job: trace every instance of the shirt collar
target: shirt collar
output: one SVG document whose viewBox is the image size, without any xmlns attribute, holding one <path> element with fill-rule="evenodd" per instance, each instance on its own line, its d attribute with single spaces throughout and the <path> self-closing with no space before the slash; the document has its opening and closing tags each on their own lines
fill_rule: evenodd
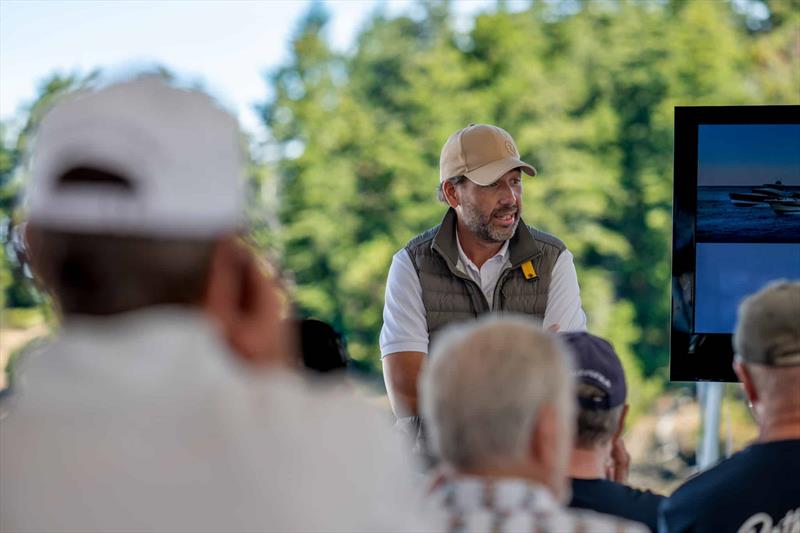
<svg viewBox="0 0 800 533">
<path fill-rule="evenodd" d="M 469 267 L 477 271 L 481 271 L 465 253 L 460 243 L 457 231 L 456 232 L 456 242 L 458 253 L 459 263 L 465 267 Z M 487 262 L 500 258 L 504 264 L 509 258 L 509 240 L 506 240 L 496 254 L 490 258 Z"/>
<path fill-rule="evenodd" d="M 467 512 L 482 508 L 486 508 L 498 511 L 509 512 L 521 509 L 540 511 L 557 510 L 561 508 L 545 486 L 520 478 L 486 478 L 474 476 L 458 476 L 446 480 L 433 492 L 441 499 L 444 506 L 458 512 Z"/>
<path fill-rule="evenodd" d="M 94 373 L 115 376 L 140 372 L 188 362 L 195 364 L 202 360 L 233 369 L 236 365 L 227 345 L 207 315 L 200 310 L 182 306 L 154 306 L 138 310 L 107 316 L 74 315 L 66 317 L 62 327 L 49 345 L 49 349 L 68 354 L 71 363 L 91 369 Z"/>
<path fill-rule="evenodd" d="M 65 317 L 59 336 L 66 340 L 82 340 L 88 338 L 93 342 L 99 341 L 120 342 L 124 343 L 131 339 L 140 340 L 144 332 L 146 336 L 166 335 L 177 336 L 189 336 L 193 333 L 211 331 L 213 328 L 207 315 L 198 308 L 175 305 L 163 305 L 143 308 L 137 310 L 110 315 L 99 316 L 76 314 Z"/>
</svg>

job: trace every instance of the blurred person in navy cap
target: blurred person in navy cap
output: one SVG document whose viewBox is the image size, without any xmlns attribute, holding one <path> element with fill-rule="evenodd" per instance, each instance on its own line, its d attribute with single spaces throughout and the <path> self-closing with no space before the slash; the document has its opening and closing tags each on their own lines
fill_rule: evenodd
<svg viewBox="0 0 800 533">
<path fill-rule="evenodd" d="M 705 533 L 728 531 L 747 533 L 800 531 L 800 281 L 777 281 L 743 300 L 738 309 L 738 318 L 733 340 L 735 357 L 733 365 L 759 429 L 759 435 L 756 442 L 710 469 L 697 475 L 676 490 L 660 507 L 659 530 L 666 533 L 688 532 Z"/>
<path fill-rule="evenodd" d="M 642 491 L 626 485 L 630 458 L 625 448 L 622 435 L 628 410 L 626 380 L 621 362 L 610 343 L 601 338 L 585 332 L 571 332 L 561 335 L 573 352 L 575 363 L 576 392 L 578 413 L 576 437 L 570 461 L 569 474 L 571 478 L 572 496 L 570 507 L 590 509 L 644 523 L 654 532 L 657 527 L 657 510 L 664 497 L 648 491 Z"/>
<path fill-rule="evenodd" d="M 236 120 L 201 92 L 179 89 L 151 76 L 75 94 L 60 101 L 44 116 L 36 136 L 27 193 L 25 238 L 34 274 L 52 296 L 61 316 L 62 327 L 45 347 L 25 357 L 7 418 L 0 422 L 0 531 L 391 531 L 430 528 L 420 524 L 408 462 L 385 417 L 347 396 L 312 389 L 292 371 L 294 337 L 285 324 L 280 283 L 242 240 L 244 188 L 240 133 Z"/>
</svg>

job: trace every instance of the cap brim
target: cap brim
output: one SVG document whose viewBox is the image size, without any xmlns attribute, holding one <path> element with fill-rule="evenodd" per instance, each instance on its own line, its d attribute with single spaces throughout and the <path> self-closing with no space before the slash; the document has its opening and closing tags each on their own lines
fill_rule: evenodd
<svg viewBox="0 0 800 533">
<path fill-rule="evenodd" d="M 537 172 L 535 168 L 516 157 L 508 157 L 487 164 L 472 171 L 463 174 L 473 182 L 482 186 L 490 185 L 496 181 L 506 173 L 516 168 L 520 168 L 522 171 L 531 176 L 535 176 Z"/>
</svg>

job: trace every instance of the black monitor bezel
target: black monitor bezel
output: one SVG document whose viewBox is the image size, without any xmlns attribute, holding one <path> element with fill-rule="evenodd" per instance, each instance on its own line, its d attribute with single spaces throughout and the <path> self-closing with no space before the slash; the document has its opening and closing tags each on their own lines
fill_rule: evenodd
<svg viewBox="0 0 800 533">
<path fill-rule="evenodd" d="M 730 334 L 698 334 L 694 332 L 694 316 L 696 245 L 695 237 L 697 200 L 698 140 L 699 125 L 800 124 L 800 105 L 772 105 L 768 106 L 675 106 L 674 142 L 672 266 L 670 360 L 670 381 L 699 381 L 738 382 L 732 368 L 733 352 Z"/>
</svg>

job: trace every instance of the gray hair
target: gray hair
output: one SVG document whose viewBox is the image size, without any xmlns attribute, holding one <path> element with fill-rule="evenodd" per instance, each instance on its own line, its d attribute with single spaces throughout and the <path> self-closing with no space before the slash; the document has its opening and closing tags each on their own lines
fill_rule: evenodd
<svg viewBox="0 0 800 533">
<path fill-rule="evenodd" d="M 609 442 L 617 431 L 624 406 L 622 405 L 609 409 L 588 409 L 578 405 L 576 447 L 583 449 L 591 449 Z M 581 399 L 591 399 L 604 394 L 597 386 L 585 383 L 577 383 L 577 397 Z"/>
<path fill-rule="evenodd" d="M 543 407 L 552 404 L 567 428 L 574 425 L 574 390 L 571 355 L 560 339 L 536 326 L 529 317 L 499 316 L 493 315 L 469 324 L 452 327 L 444 332 L 432 348 L 430 359 L 421 377 L 421 410 L 434 452 L 445 462 L 456 468 L 470 468 L 500 462 L 524 460 L 538 415 Z"/>
<path fill-rule="evenodd" d="M 738 358 L 749 364 L 759 364 L 769 366 L 800 366 L 800 282 L 794 281 L 779 280 L 768 285 L 758 292 L 746 298 L 739 306 L 738 317 L 734 339 L 734 347 Z"/>
<path fill-rule="evenodd" d="M 444 182 L 440 182 L 437 189 L 437 197 L 439 201 L 446 204 L 448 203 L 444 193 L 444 183 L 448 182 L 453 184 L 455 186 L 460 184 L 467 180 L 466 176 L 460 175 L 462 176 L 457 176 L 446 179 Z"/>
</svg>

